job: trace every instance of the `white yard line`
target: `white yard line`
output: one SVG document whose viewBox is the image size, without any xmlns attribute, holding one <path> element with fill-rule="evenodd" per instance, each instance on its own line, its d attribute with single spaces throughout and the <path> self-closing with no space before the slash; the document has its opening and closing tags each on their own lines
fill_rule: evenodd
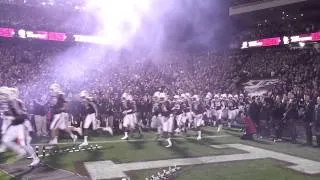
<svg viewBox="0 0 320 180">
<path fill-rule="evenodd" d="M 8 172 L 1 169 L 0 170 L 0 171 L 9 176 L 13 178 L 16 177 L 12 175 L 8 173 Z"/>
<path fill-rule="evenodd" d="M 155 138 L 149 138 L 147 139 L 138 139 L 120 140 L 115 140 L 97 141 L 89 141 L 89 144 L 99 144 L 104 143 L 102 144 L 111 143 L 128 142 L 146 142 L 155 141 Z M 211 139 L 215 138 L 228 137 L 232 135 L 216 135 L 214 136 L 204 136 L 201 138 L 206 139 Z M 70 145 L 79 144 L 83 142 L 79 141 L 75 143 L 71 142 L 67 142 L 59 143 L 56 145 Z M 196 139 L 196 137 L 173 137 L 175 138 L 170 138 L 174 140 L 192 139 Z M 38 143 L 34 144 L 31 145 L 35 146 L 39 146 L 50 145 L 47 143 Z M 162 140 L 166 140 L 164 139 L 162 138 Z"/>
</svg>

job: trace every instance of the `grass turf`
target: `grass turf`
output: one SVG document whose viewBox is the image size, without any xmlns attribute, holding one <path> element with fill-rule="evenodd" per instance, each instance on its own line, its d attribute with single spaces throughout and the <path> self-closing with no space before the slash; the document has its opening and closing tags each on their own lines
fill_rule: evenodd
<svg viewBox="0 0 320 180">
<path fill-rule="evenodd" d="M 311 176 L 298 173 L 284 167 L 285 163 L 269 159 L 265 159 L 261 160 L 241 161 L 224 163 L 190 166 L 182 167 L 182 169 L 173 175 L 170 179 L 181 180 L 240 180 L 250 179 L 251 180 L 314 180 L 318 180 L 320 176 Z M 137 171 L 128 173 L 131 179 L 138 180 L 144 180 L 145 178 L 157 173 L 158 170 L 154 170 Z"/>
<path fill-rule="evenodd" d="M 262 139 L 257 142 L 251 141 L 245 141 L 240 139 L 240 134 L 234 132 L 226 131 L 226 134 L 230 134 L 231 136 L 214 139 L 205 139 L 206 143 L 211 144 L 209 143 L 222 144 L 226 144 L 239 143 L 252 146 L 257 147 L 268 150 L 270 150 L 287 154 L 300 157 L 317 161 L 320 161 L 320 148 L 308 146 L 304 144 L 304 139 L 300 139 L 298 143 L 297 144 L 293 144 L 289 142 L 278 142 L 274 143 L 273 141 L 265 139 Z"/>
<path fill-rule="evenodd" d="M 12 178 L 8 175 L 0 170 L 0 180 L 11 180 Z"/>
<path fill-rule="evenodd" d="M 83 166 L 83 162 L 92 161 L 111 160 L 116 163 L 134 162 L 178 158 L 183 158 L 210 155 L 224 155 L 228 154 L 241 153 L 242 151 L 234 149 L 215 149 L 208 146 L 210 145 L 240 143 L 297 156 L 309 159 L 320 161 L 320 149 L 306 146 L 300 144 L 280 143 L 273 143 L 272 141 L 264 140 L 257 142 L 240 140 L 238 132 L 230 131 L 224 133 L 232 136 L 215 138 L 206 138 L 199 142 L 193 139 L 181 139 L 173 141 L 174 145 L 171 149 L 165 148 L 166 142 L 160 145 L 151 140 L 155 138 L 154 133 L 145 132 L 141 141 L 131 142 L 118 142 L 98 143 L 104 147 L 102 150 L 90 152 L 86 151 L 82 152 L 61 154 L 49 157 L 42 161 L 55 168 L 64 169 L 86 175 L 85 170 Z M 268 160 L 242 161 L 236 162 L 213 164 L 183 167 L 182 173 L 177 173 L 177 179 L 237 179 L 281 179 L 308 179 L 306 180 L 320 179 L 320 177 L 306 176 L 279 166 L 279 162 Z M 144 170 L 146 171 L 129 172 L 130 179 L 141 179 L 158 171 L 159 170 Z M 90 138 L 90 141 L 112 141 L 121 139 L 121 135 L 115 136 L 99 136 Z M 12 153 L 0 154 L 0 163 L 11 163 L 14 159 Z M 205 128 L 203 135 L 208 136 L 216 135 L 214 128 Z M 2 175 L 6 179 L 6 175 L 0 172 L 0 179 L 2 180 Z M 194 132 L 187 136 L 196 136 Z M 68 139 L 61 142 L 71 142 Z"/>
<path fill-rule="evenodd" d="M 71 171 L 75 171 L 79 173 L 83 169 L 76 166 L 78 164 L 87 161 L 111 160 L 116 163 L 157 160 L 163 159 L 182 158 L 210 155 L 219 155 L 239 153 L 241 152 L 240 150 L 230 149 L 215 149 L 208 147 L 208 145 L 234 143 L 240 143 L 280 152 L 305 158 L 320 161 L 319 149 L 306 146 L 300 144 L 280 143 L 274 143 L 271 141 L 263 140 L 259 142 L 247 141 L 240 140 L 239 133 L 225 131 L 226 133 L 232 135 L 227 137 L 211 138 L 204 139 L 199 142 L 193 139 L 175 140 L 174 143 L 174 148 L 168 149 L 163 146 L 167 144 L 159 145 L 153 141 L 131 142 L 124 142 L 108 143 L 102 144 L 105 148 L 105 150 L 93 152 L 85 152 L 54 156 L 45 161 L 56 168 L 63 168 Z M 94 141 L 109 140 L 119 140 L 121 136 L 115 136 L 113 137 L 95 137 L 90 139 Z M 206 128 L 204 134 L 210 136 L 215 135 L 215 129 L 211 128 Z M 154 133 L 144 133 L 144 139 L 150 139 L 154 138 Z M 188 134 L 191 136 L 194 134 Z"/>
<path fill-rule="evenodd" d="M 186 140 L 174 140 L 174 146 L 171 148 L 166 148 L 163 146 L 167 144 L 162 145 L 152 141 L 132 142 L 124 142 L 100 144 L 100 145 L 104 146 L 104 149 L 90 152 L 86 151 L 74 153 L 69 153 L 61 154 L 47 158 L 43 161 L 56 168 L 60 168 L 76 172 L 83 174 L 76 168 L 79 163 L 90 161 L 94 161 L 111 160 L 116 163 L 123 163 L 130 162 L 145 161 L 165 159 L 181 158 L 190 157 L 196 157 L 208 155 L 223 155 L 239 153 L 243 153 L 242 151 L 234 149 L 214 149 L 208 146 L 202 142 L 198 142 L 194 140 L 184 141 Z"/>
</svg>

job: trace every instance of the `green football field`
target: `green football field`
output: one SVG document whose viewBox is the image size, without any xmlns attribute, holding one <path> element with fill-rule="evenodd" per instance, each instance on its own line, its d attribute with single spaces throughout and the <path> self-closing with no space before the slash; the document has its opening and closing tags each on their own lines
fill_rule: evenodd
<svg viewBox="0 0 320 180">
<path fill-rule="evenodd" d="M 273 160 L 267 159 L 265 160 L 257 160 L 236 162 L 213 164 L 192 166 L 184 167 L 173 176 L 172 179 L 179 180 L 193 180 L 197 179 L 202 180 L 243 180 L 247 179 L 258 180 L 318 180 L 319 177 L 300 174 L 284 168 L 283 169 L 284 163 L 275 161 Z M 154 169 L 152 170 L 140 171 L 132 172 L 128 173 L 131 179 L 139 179 L 143 180 L 147 177 L 149 177 L 153 174 L 159 170 Z"/>
<path fill-rule="evenodd" d="M 90 141 L 98 141 L 94 143 L 104 147 L 96 151 L 87 151 L 59 154 L 42 159 L 42 162 L 55 168 L 68 170 L 82 175 L 89 176 L 83 163 L 86 162 L 109 160 L 117 164 L 170 159 L 185 158 L 190 158 L 206 156 L 216 156 L 246 153 L 240 149 L 228 148 L 219 149 L 210 147 L 210 145 L 218 145 L 239 143 L 251 146 L 283 153 L 316 161 L 320 161 L 320 148 L 309 147 L 301 144 L 291 144 L 287 142 L 274 143 L 268 140 L 262 140 L 259 142 L 246 141 L 240 140 L 238 132 L 230 131 L 226 131 L 220 134 L 216 134 L 214 128 L 206 128 L 203 136 L 209 136 L 200 141 L 194 140 L 195 133 L 190 133 L 187 137 L 183 136 L 174 138 L 172 148 L 165 148 L 166 142 L 156 142 L 154 133 L 144 133 L 143 138 L 133 137 L 133 141 L 120 141 L 121 136 L 102 136 L 91 138 Z M 284 162 L 272 159 L 255 159 L 257 160 L 231 161 L 227 162 L 184 166 L 178 172 L 171 176 L 171 179 L 188 180 L 206 180 L 219 179 L 238 180 L 243 179 L 262 180 L 266 179 L 279 180 L 307 180 L 320 179 L 320 175 L 308 175 L 286 168 L 287 162 Z M 148 169 L 125 172 L 131 179 L 143 180 L 148 177 L 156 173 L 161 169 L 152 169 Z M 14 163 L 14 157 L 11 152 L 0 155 L 2 163 Z M 0 180 L 6 180 L 11 178 L 5 173 L 0 171 Z M 72 147 L 71 143 L 70 145 L 59 145 L 62 147 Z M 65 140 L 61 142 L 69 142 L 69 140 Z M 173 160 L 172 166 L 175 165 Z"/>
<path fill-rule="evenodd" d="M 10 180 L 10 176 L 9 176 L 3 172 L 1 170 L 0 172 L 0 179 L 3 180 Z"/>
</svg>

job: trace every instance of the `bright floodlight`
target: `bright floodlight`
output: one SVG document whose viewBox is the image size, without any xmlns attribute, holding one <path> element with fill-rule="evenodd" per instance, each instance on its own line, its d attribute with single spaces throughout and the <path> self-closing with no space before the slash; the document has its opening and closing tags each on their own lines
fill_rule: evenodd
<svg viewBox="0 0 320 180">
<path fill-rule="evenodd" d="M 299 46 L 302 47 L 306 46 L 305 45 L 305 43 L 303 42 L 299 42 Z"/>
<path fill-rule="evenodd" d="M 18 32 L 19 37 L 22 38 L 26 38 L 26 31 L 24 29 L 20 29 Z"/>
<path fill-rule="evenodd" d="M 150 0 L 129 0 L 131 1 L 125 0 L 87 0 L 87 9 L 96 15 L 100 23 L 101 29 L 97 33 L 104 36 L 106 44 L 120 46 L 130 40 L 140 27 L 142 18 L 146 13 L 149 9 L 150 5 Z"/>
</svg>

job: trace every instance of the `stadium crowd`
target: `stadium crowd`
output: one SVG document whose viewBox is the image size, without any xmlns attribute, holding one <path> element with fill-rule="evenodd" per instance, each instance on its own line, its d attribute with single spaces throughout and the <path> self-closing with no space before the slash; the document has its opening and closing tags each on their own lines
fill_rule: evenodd
<svg viewBox="0 0 320 180">
<path fill-rule="evenodd" d="M 234 37 L 234 40 L 239 40 L 240 42 L 244 41 L 261 39 L 266 38 L 276 37 L 289 36 L 293 36 L 302 34 L 306 34 L 314 32 L 318 32 L 320 29 L 320 24 L 315 22 L 303 22 L 295 20 L 293 20 L 291 16 L 290 19 L 286 19 L 285 15 L 282 19 L 283 22 L 279 21 L 274 21 L 266 20 L 262 21 L 255 25 L 255 27 L 247 28 L 240 32 L 237 32 Z M 279 12 L 279 13 L 281 17 L 281 13 Z M 296 16 L 301 16 L 301 14 Z"/>
<path fill-rule="evenodd" d="M 34 30 L 47 31 L 68 33 L 79 34 L 91 34 L 95 32 L 98 24 L 96 19 L 91 14 L 84 12 L 80 12 L 76 11 L 71 8 L 67 9 L 58 7 L 43 7 L 19 5 L 5 4 L 0 3 L 0 13 L 1 17 L 0 23 L 0 27 L 7 27 L 20 29 Z M 87 24 L 84 27 L 83 24 Z"/>
<path fill-rule="evenodd" d="M 51 83 L 57 82 L 62 85 L 68 99 L 74 107 L 70 107 L 70 111 L 79 111 L 76 103 L 80 90 L 89 90 L 98 103 L 101 114 L 104 118 L 113 115 L 112 129 L 118 130 L 121 119 L 121 95 L 125 92 L 132 94 L 137 103 L 138 111 L 146 111 L 148 115 L 152 115 L 152 97 L 154 92 L 163 91 L 168 95 L 169 99 L 173 99 L 174 95 L 180 95 L 184 93 L 198 94 L 204 104 L 208 92 L 216 95 L 225 93 L 235 95 L 243 93 L 242 83 L 254 79 L 278 78 L 281 83 L 274 85 L 266 94 L 255 96 L 247 94 L 245 100 L 248 113 L 257 126 L 258 134 L 265 137 L 272 135 L 277 135 L 277 140 L 282 138 L 281 130 L 289 128 L 292 141 L 295 142 L 297 137 L 296 126 L 305 125 L 306 132 L 310 133 L 313 126 L 319 127 L 319 112 L 317 99 L 319 87 L 319 81 L 320 57 L 318 52 L 313 50 L 289 50 L 285 48 L 248 50 L 227 55 L 216 55 L 206 52 L 196 54 L 173 52 L 146 56 L 147 53 L 139 51 L 115 53 L 115 52 L 102 56 L 90 56 L 85 61 L 81 59 L 69 60 L 61 54 L 78 54 L 84 51 L 93 51 L 92 46 L 84 45 L 77 45 L 72 47 L 59 45 L 54 46 L 22 44 L 18 45 L 7 45 L 0 48 L 1 85 L 19 87 L 20 96 L 26 104 L 31 115 L 44 115 L 48 114 L 48 108 L 42 107 L 48 96 L 48 88 Z M 148 107 L 142 109 L 144 101 L 148 102 Z M 293 109 L 289 105 L 291 101 L 296 105 Z M 311 144 L 309 134 L 307 143 Z M 208 121 L 206 125 L 214 125 Z M 305 104 L 312 104 L 312 108 Z M 305 134 L 299 131 L 299 135 Z"/>
</svg>

